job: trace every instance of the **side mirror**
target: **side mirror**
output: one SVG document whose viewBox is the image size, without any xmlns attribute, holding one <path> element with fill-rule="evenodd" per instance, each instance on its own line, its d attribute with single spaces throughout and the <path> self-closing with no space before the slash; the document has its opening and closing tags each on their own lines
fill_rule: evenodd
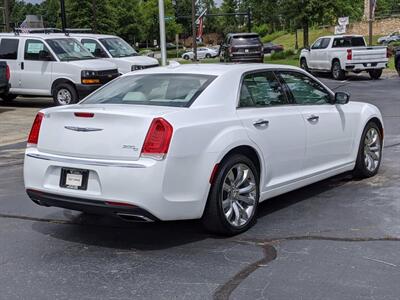
<svg viewBox="0 0 400 300">
<path fill-rule="evenodd" d="M 52 60 L 52 56 L 51 55 L 48 51 L 44 50 L 41 50 L 39 53 L 39 60 L 44 61 L 50 61 Z"/>
<path fill-rule="evenodd" d="M 350 98 L 350 94 L 345 92 L 336 92 L 335 95 L 335 104 L 347 104 L 349 102 Z"/>
</svg>

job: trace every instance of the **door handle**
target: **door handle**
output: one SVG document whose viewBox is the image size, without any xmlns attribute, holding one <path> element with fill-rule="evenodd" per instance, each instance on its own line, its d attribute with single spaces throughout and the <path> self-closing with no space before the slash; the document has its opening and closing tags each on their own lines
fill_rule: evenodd
<svg viewBox="0 0 400 300">
<path fill-rule="evenodd" d="M 270 121 L 261 119 L 256 121 L 253 124 L 253 126 L 257 128 L 264 127 L 264 128 L 268 126 L 269 124 L 269 122 Z"/>
<path fill-rule="evenodd" d="M 20 63 L 21 69 L 22 70 L 24 70 L 24 62 L 22 62 Z"/>
<path fill-rule="evenodd" d="M 314 122 L 319 120 L 319 116 L 315 115 L 312 115 L 310 116 L 306 119 L 310 122 Z"/>
</svg>

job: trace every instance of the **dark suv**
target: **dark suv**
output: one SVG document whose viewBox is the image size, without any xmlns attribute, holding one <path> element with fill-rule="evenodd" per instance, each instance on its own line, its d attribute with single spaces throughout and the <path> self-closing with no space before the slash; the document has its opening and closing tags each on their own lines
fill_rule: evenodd
<svg viewBox="0 0 400 300">
<path fill-rule="evenodd" d="M 258 34 L 254 33 L 229 33 L 226 37 L 220 48 L 220 62 L 263 62 L 264 56 L 263 49 L 263 45 Z"/>
<path fill-rule="evenodd" d="M 397 71 L 400 77 L 400 47 L 398 47 L 395 51 L 395 66 Z"/>
</svg>

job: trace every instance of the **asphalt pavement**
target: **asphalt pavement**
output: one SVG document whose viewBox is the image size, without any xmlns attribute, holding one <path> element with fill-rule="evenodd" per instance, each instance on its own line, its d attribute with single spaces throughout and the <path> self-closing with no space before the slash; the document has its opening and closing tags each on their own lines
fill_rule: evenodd
<svg viewBox="0 0 400 300">
<path fill-rule="evenodd" d="M 127 223 L 116 218 L 89 215 L 62 209 L 40 207 L 31 202 L 25 194 L 22 175 L 24 142 L 22 137 L 0 146 L 0 299 L 246 299 L 400 299 L 400 289 L 400 78 L 391 76 L 374 82 L 365 76 L 355 76 L 346 81 L 338 82 L 322 76 L 323 81 L 333 89 L 349 91 L 353 101 L 365 101 L 376 105 L 381 109 L 385 124 L 385 140 L 384 158 L 379 175 L 366 180 L 353 180 L 349 174 L 344 174 L 269 200 L 261 204 L 257 224 L 245 234 L 229 238 L 218 237 L 205 233 L 197 221 L 166 222 L 149 224 Z M 17 106 L 0 106 L 0 110 L 8 109 L 14 112 L 31 111 L 31 124 L 35 111 L 52 103 L 44 100 L 39 104 L 32 100 L 18 100 Z M 5 131 L 7 136 L 15 133 L 9 122 L 9 131 Z M 7 112 L 0 113 L 0 124 L 3 129 L 2 119 Z"/>
</svg>

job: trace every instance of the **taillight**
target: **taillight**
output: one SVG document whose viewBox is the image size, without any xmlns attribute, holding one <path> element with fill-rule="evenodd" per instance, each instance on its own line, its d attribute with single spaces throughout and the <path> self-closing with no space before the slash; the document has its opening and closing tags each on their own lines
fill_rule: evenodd
<svg viewBox="0 0 400 300">
<path fill-rule="evenodd" d="M 6 70 L 6 78 L 8 82 L 10 79 L 10 69 L 7 63 Z"/>
<path fill-rule="evenodd" d="M 352 60 L 352 51 L 353 50 L 349 49 L 347 51 L 347 60 Z"/>
<path fill-rule="evenodd" d="M 29 147 L 33 147 L 37 145 L 38 143 L 39 136 L 40 130 L 41 125 L 44 114 L 40 112 L 36 115 L 36 116 L 34 121 L 28 138 L 27 145 Z"/>
<path fill-rule="evenodd" d="M 94 117 L 94 113 L 82 112 L 76 112 L 73 114 L 77 117 L 88 118 L 92 118 Z"/>
<path fill-rule="evenodd" d="M 152 122 L 149 129 L 144 142 L 141 153 L 141 157 L 150 157 L 157 160 L 161 160 L 165 158 L 165 156 L 168 152 L 169 147 L 173 132 L 173 128 L 172 125 L 162 118 L 155 118 Z"/>
</svg>

